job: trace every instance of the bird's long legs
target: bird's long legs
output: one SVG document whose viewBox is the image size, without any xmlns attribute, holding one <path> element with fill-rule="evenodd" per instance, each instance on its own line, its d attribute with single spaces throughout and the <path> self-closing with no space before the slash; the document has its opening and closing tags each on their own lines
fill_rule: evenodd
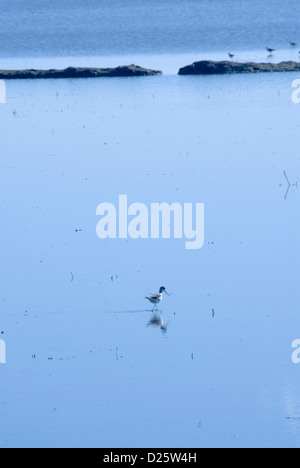
<svg viewBox="0 0 300 468">
<path fill-rule="evenodd" d="M 156 313 L 160 312 L 160 313 L 162 312 L 158 309 L 158 305 L 156 304 L 154 304 L 152 311 L 153 313 L 158 312 Z"/>
<path fill-rule="evenodd" d="M 158 312 L 158 309 L 157 304 L 154 304 L 152 311 L 153 312 Z"/>
</svg>

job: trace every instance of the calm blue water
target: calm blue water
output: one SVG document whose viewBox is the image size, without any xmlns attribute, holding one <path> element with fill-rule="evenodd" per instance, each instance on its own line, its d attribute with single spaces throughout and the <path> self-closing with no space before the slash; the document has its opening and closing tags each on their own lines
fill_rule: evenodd
<svg viewBox="0 0 300 468">
<path fill-rule="evenodd" d="M 0 57 L 63 56 L 86 56 L 183 53 L 213 52 L 235 50 L 241 51 L 263 49 L 268 45 L 277 49 L 287 48 L 290 40 L 300 41 L 300 6 L 298 0 L 218 0 L 65 0 L 0 0 L 1 13 L 0 18 Z"/>
<path fill-rule="evenodd" d="M 7 364 L 0 364 L 0 447 L 300 447 L 300 365 L 292 364 L 292 341 L 299 338 L 300 223 L 299 218 L 300 155 L 299 150 L 300 106 L 291 103 L 292 82 L 299 74 L 270 74 L 253 76 L 175 77 L 176 70 L 192 57 L 205 56 L 223 57 L 228 48 L 238 47 L 242 57 L 261 56 L 266 41 L 282 48 L 281 56 L 295 57 L 298 51 L 287 48 L 289 39 L 298 40 L 299 10 L 294 2 L 168 2 L 103 2 L 3 2 L 1 64 L 68 64 L 70 58 L 77 63 L 116 63 L 124 57 L 139 58 L 140 65 L 167 63 L 167 76 L 135 79 L 16 81 L 7 83 L 7 103 L 0 106 L 1 157 L 0 162 L 0 287 L 1 337 L 7 344 Z M 127 194 L 130 202 L 205 202 L 205 245 L 201 251 L 186 251 L 183 240 L 99 240 L 96 236 L 96 206 L 104 200 L 117 204 L 119 194 Z M 152 314 L 143 297 L 155 291 L 164 284 L 172 295 L 162 302 L 162 320 L 168 332 L 151 325 Z M 289 192 L 284 170 L 292 183 Z"/>
</svg>

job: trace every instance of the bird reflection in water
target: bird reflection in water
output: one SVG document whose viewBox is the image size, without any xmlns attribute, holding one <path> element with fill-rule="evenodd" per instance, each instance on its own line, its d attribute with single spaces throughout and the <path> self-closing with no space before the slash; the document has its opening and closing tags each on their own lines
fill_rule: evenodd
<svg viewBox="0 0 300 468">
<path fill-rule="evenodd" d="M 148 326 L 157 327 L 155 328 L 160 328 L 163 333 L 166 333 L 167 331 L 167 325 L 164 325 L 163 319 L 162 319 L 161 315 L 155 314 L 154 314 L 149 321 L 147 325 Z"/>
</svg>

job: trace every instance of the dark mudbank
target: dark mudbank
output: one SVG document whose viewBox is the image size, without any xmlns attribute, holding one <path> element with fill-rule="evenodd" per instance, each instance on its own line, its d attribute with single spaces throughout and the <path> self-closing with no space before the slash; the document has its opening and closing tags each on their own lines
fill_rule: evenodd
<svg viewBox="0 0 300 468">
<path fill-rule="evenodd" d="M 128 66 L 122 66 L 115 68 L 84 68 L 72 67 L 62 70 L 50 69 L 52 70 L 33 70 L 35 69 L 27 70 L 0 70 L 0 79 L 8 80 L 9 79 L 34 79 L 81 78 L 117 77 L 153 76 L 162 74 L 162 71 L 150 70 L 133 65 Z"/>
<path fill-rule="evenodd" d="M 257 73 L 276 72 L 300 72 L 300 63 L 291 61 L 287 62 L 282 62 L 277 64 L 267 63 L 242 63 L 226 61 L 200 61 L 194 63 L 191 65 L 184 67 L 179 70 L 179 75 L 212 75 L 235 74 Z"/>
</svg>

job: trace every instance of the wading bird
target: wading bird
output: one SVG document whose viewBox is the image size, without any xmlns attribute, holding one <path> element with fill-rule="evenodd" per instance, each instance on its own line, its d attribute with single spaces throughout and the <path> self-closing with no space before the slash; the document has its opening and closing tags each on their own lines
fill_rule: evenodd
<svg viewBox="0 0 300 468">
<path fill-rule="evenodd" d="M 157 304 L 158 304 L 162 301 L 163 295 L 163 293 L 167 294 L 169 297 L 169 295 L 166 290 L 166 288 L 162 286 L 159 291 L 160 292 L 146 297 L 144 298 L 148 300 L 154 305 L 152 310 L 156 309 L 157 311 Z"/>
<path fill-rule="evenodd" d="M 273 52 L 275 52 L 275 49 L 274 49 L 267 47 L 266 46 L 266 50 L 272 55 Z"/>
</svg>

